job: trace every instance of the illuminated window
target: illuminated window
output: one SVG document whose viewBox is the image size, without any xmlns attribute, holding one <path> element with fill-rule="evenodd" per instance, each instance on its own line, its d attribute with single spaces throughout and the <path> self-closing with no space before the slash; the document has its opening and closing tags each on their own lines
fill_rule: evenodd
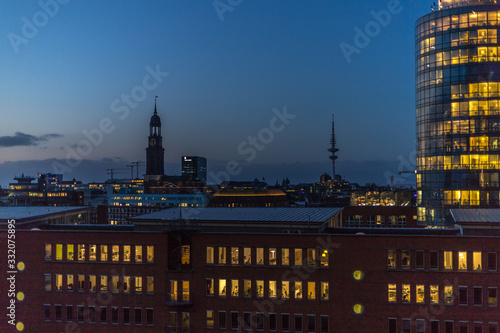
<svg viewBox="0 0 500 333">
<path fill-rule="evenodd" d="M 212 329 L 215 327 L 215 323 L 214 312 L 213 310 L 206 310 L 206 328 L 208 329 Z"/>
<path fill-rule="evenodd" d="M 89 245 L 89 260 L 92 261 L 96 261 L 97 251 L 97 245 L 93 244 L 94 245 Z"/>
<path fill-rule="evenodd" d="M 407 269 L 410 268 L 410 251 L 406 250 L 402 250 L 401 253 L 401 265 L 403 269 Z"/>
<path fill-rule="evenodd" d="M 77 291 L 82 292 L 84 291 L 85 287 L 85 276 L 83 275 L 77 275 L 78 282 L 77 285 Z"/>
<path fill-rule="evenodd" d="M 408 284 L 403 284 L 402 287 L 402 302 L 405 303 L 410 303 L 411 301 L 411 286 Z"/>
<path fill-rule="evenodd" d="M 489 287 L 488 290 L 488 306 L 492 307 L 496 307 L 497 305 L 497 288 L 495 287 Z"/>
<path fill-rule="evenodd" d="M 182 333 L 186 333 L 190 332 L 190 317 L 189 312 L 182 312 Z"/>
<path fill-rule="evenodd" d="M 243 284 L 244 292 L 243 296 L 246 297 L 251 297 L 252 288 L 251 287 L 251 280 L 244 280 Z"/>
<path fill-rule="evenodd" d="M 173 301 L 177 301 L 178 299 L 178 282 L 175 280 L 170 280 L 170 300 Z"/>
<path fill-rule="evenodd" d="M 315 266 L 316 262 L 315 254 L 315 250 L 314 248 L 310 248 L 308 249 L 307 250 L 307 265 L 310 266 Z"/>
<path fill-rule="evenodd" d="M 214 296 L 214 279 L 211 278 L 207 278 L 206 281 L 206 295 L 209 296 Z"/>
<path fill-rule="evenodd" d="M 301 266 L 302 264 L 302 249 L 298 248 L 295 248 L 294 251 L 294 265 L 297 266 Z"/>
<path fill-rule="evenodd" d="M 425 286 L 423 285 L 417 285 L 416 288 L 416 303 L 425 303 Z"/>
<path fill-rule="evenodd" d="M 444 269 L 447 270 L 452 270 L 453 268 L 452 251 L 444 251 Z"/>
<path fill-rule="evenodd" d="M 107 275 L 101 275 L 100 278 L 100 291 L 103 292 L 107 292 L 108 288 L 108 279 Z"/>
<path fill-rule="evenodd" d="M 123 245 L 123 261 L 126 262 L 130 262 L 131 258 L 131 246 L 129 245 Z"/>
<path fill-rule="evenodd" d="M 118 293 L 118 290 L 119 276 L 112 276 L 111 283 L 111 287 L 110 289 L 112 293 Z"/>
<path fill-rule="evenodd" d="M 394 250 L 388 250 L 388 268 L 396 268 L 396 251 Z"/>
<path fill-rule="evenodd" d="M 245 247 L 244 250 L 244 264 L 247 265 L 251 265 L 252 262 L 251 257 L 251 248 Z"/>
<path fill-rule="evenodd" d="M 328 250 L 323 250 L 321 251 L 320 266 L 323 267 L 328 267 L 329 265 L 329 254 Z"/>
<path fill-rule="evenodd" d="M 257 280 L 256 283 L 256 288 L 257 298 L 263 298 L 264 296 L 264 281 L 262 280 Z"/>
<path fill-rule="evenodd" d="M 96 276 L 94 275 L 89 275 L 89 291 L 92 292 L 96 292 L 97 288 L 96 280 Z"/>
<path fill-rule="evenodd" d="M 282 248 L 282 263 L 280 263 L 284 266 L 288 266 L 290 263 L 290 256 L 289 249 L 287 248 Z"/>
<path fill-rule="evenodd" d="M 74 278 L 73 274 L 67 274 L 66 277 L 66 290 L 71 292 L 72 291 L 74 290 Z"/>
<path fill-rule="evenodd" d="M 62 291 L 62 274 L 55 274 L 55 290 L 58 291 Z"/>
<path fill-rule="evenodd" d="M 119 261 L 119 245 L 112 245 L 112 261 L 115 262 Z"/>
<path fill-rule="evenodd" d="M 308 282 L 307 285 L 308 291 L 307 289 L 308 295 L 308 300 L 316 300 L 316 286 L 315 282 Z"/>
<path fill-rule="evenodd" d="M 235 265 L 239 264 L 239 248 L 237 247 L 231 247 L 231 264 Z"/>
<path fill-rule="evenodd" d="M 226 279 L 219 279 L 219 297 L 226 297 Z"/>
<path fill-rule="evenodd" d="M 66 247 L 67 251 L 66 255 L 66 259 L 69 261 L 73 261 L 74 259 L 74 245 L 72 244 L 67 244 Z"/>
<path fill-rule="evenodd" d="M 85 244 L 78 244 L 78 261 L 84 261 L 85 259 Z"/>
<path fill-rule="evenodd" d="M 103 261 L 108 261 L 108 245 L 101 245 L 100 248 L 100 260 Z"/>
<path fill-rule="evenodd" d="M 154 277 L 148 276 L 146 279 L 147 294 L 154 294 Z"/>
<path fill-rule="evenodd" d="M 61 244 L 56 244 L 56 260 L 62 260 L 63 254 L 63 245 Z"/>
<path fill-rule="evenodd" d="M 276 248 L 269 248 L 269 265 L 276 265 L 277 261 L 277 252 Z"/>
<path fill-rule="evenodd" d="M 218 248 L 219 252 L 219 257 L 218 263 L 221 264 L 226 264 L 226 247 L 220 247 Z"/>
<path fill-rule="evenodd" d="M 135 279 L 135 293 L 142 293 L 143 287 L 143 280 L 141 276 L 136 276 Z"/>
<path fill-rule="evenodd" d="M 392 303 L 393 303 L 397 301 L 397 297 L 396 284 L 388 284 L 388 301 Z"/>
<path fill-rule="evenodd" d="M 453 286 L 445 286 L 444 289 L 444 303 L 447 305 L 453 305 Z"/>
<path fill-rule="evenodd" d="M 207 259 L 206 262 L 208 264 L 213 264 L 214 262 L 214 247 L 207 247 L 206 250 Z"/>
<path fill-rule="evenodd" d="M 154 246 L 147 246 L 147 262 L 149 263 L 153 263 L 154 261 Z"/>
<path fill-rule="evenodd" d="M 430 303 L 433 304 L 438 304 L 439 302 L 439 286 L 435 285 L 431 285 L 430 288 Z"/>
<path fill-rule="evenodd" d="M 482 252 L 473 252 L 473 269 L 476 271 L 481 271 L 482 269 Z"/>
<path fill-rule="evenodd" d="M 189 281 L 182 281 L 183 297 L 182 301 L 189 301 L 190 299 L 190 285 Z"/>
<path fill-rule="evenodd" d="M 139 263 L 142 262 L 142 246 L 140 245 L 135 245 L 135 262 Z"/>
<path fill-rule="evenodd" d="M 290 298 L 289 293 L 290 284 L 289 281 L 282 281 L 282 288 L 281 295 L 282 299 L 288 299 Z"/>
<path fill-rule="evenodd" d="M 231 296 L 234 297 L 238 297 L 239 295 L 239 280 L 235 279 L 231 280 Z"/>
<path fill-rule="evenodd" d="M 124 276 L 123 279 L 123 292 L 127 294 L 131 292 L 131 277 L 129 276 Z"/>
<path fill-rule="evenodd" d="M 45 260 L 51 260 L 52 255 L 52 251 L 51 248 L 52 250 L 51 244 L 45 244 Z"/>
<path fill-rule="evenodd" d="M 277 298 L 277 281 L 269 281 L 269 298 Z"/>
<path fill-rule="evenodd" d="M 256 248 L 256 257 L 257 265 L 264 265 L 264 249 L 262 248 Z"/>
<path fill-rule="evenodd" d="M 189 265 L 190 263 L 190 245 L 183 245 L 181 249 L 182 250 L 181 261 L 181 265 Z"/>
<path fill-rule="evenodd" d="M 294 284 L 294 291 L 295 299 L 300 300 L 302 299 L 302 282 L 300 281 L 295 281 Z"/>
<path fill-rule="evenodd" d="M 467 270 L 467 252 L 460 252 L 458 253 L 459 265 L 459 270 Z"/>
</svg>

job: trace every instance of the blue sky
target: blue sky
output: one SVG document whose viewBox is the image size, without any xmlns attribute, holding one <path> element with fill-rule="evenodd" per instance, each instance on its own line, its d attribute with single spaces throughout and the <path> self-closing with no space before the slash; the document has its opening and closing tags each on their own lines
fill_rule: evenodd
<svg viewBox="0 0 500 333">
<path fill-rule="evenodd" d="M 267 127 L 274 116 L 273 109 L 284 110 L 297 116 L 261 150 L 240 176 L 251 177 L 253 163 L 258 177 L 265 177 L 270 182 L 281 175 L 298 174 L 292 182 L 315 181 L 321 172 L 330 172 L 328 152 L 331 112 L 335 112 L 337 140 L 340 149 L 338 172 L 353 181 L 382 181 L 386 171 L 397 172 L 405 160 L 410 160 L 415 147 L 414 92 L 414 21 L 431 10 L 429 4 L 410 1 L 360 1 L 343 3 L 323 0 L 277 0 L 272 2 L 256 0 L 219 0 L 229 10 L 218 14 L 212 0 L 154 0 L 66 1 L 59 0 L 25 1 L 5 0 L 0 3 L 0 61 L 3 65 L 0 74 L 0 184 L 5 186 L 13 176 L 10 172 L 13 166 L 17 173 L 52 172 L 50 160 L 67 165 L 68 146 L 74 149 L 86 138 L 82 132 L 96 130 L 104 119 L 110 119 L 113 129 L 81 159 L 86 161 L 65 174 L 65 178 L 81 178 L 85 181 L 104 180 L 106 175 L 103 165 L 120 166 L 130 161 L 145 160 L 149 118 L 157 95 L 159 112 L 163 122 L 168 174 L 179 173 L 180 155 L 204 155 L 215 172 L 229 160 L 245 160 L 238 152 L 238 146 Z M 396 5 L 401 9 L 370 41 L 347 61 L 339 45 L 343 42 L 354 45 L 355 26 L 363 30 L 374 19 L 370 11 L 379 12 Z M 155 89 L 148 91 L 123 120 L 111 107 L 113 102 L 141 86 L 149 68 L 169 73 Z M 95 167 L 80 176 L 78 168 L 96 161 Z M 370 165 L 370 160 L 385 167 L 362 170 L 359 165 Z M 41 4 L 47 4 L 52 15 L 45 15 Z M 36 27 L 36 33 L 27 28 L 31 23 Z"/>
</svg>

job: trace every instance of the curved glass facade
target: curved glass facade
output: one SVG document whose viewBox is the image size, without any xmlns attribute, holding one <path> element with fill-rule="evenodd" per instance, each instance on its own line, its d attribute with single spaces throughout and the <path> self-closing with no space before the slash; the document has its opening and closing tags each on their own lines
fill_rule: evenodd
<svg viewBox="0 0 500 333">
<path fill-rule="evenodd" d="M 442 8 L 449 8 L 430 13 L 416 22 L 416 107 L 417 137 L 417 178 L 419 222 L 431 225 L 445 225 L 451 222 L 449 208 L 500 207 L 500 48 L 498 32 L 500 25 L 500 5 L 493 4 L 477 5 L 465 5 L 466 1 L 443 1 Z M 482 3 L 490 1 L 476 1 Z"/>
</svg>

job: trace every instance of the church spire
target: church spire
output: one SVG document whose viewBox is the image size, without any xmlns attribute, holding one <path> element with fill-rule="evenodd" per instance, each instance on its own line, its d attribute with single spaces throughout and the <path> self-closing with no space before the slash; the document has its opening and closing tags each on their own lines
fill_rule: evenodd
<svg viewBox="0 0 500 333">
<path fill-rule="evenodd" d="M 155 102 L 154 115 L 157 115 L 157 108 L 156 104 L 158 96 L 155 96 Z"/>
</svg>

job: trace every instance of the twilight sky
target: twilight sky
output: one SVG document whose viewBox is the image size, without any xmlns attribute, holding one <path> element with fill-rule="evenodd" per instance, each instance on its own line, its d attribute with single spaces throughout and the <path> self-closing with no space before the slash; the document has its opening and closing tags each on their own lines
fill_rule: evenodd
<svg viewBox="0 0 500 333">
<path fill-rule="evenodd" d="M 223 170 L 229 160 L 241 161 L 243 170 L 232 179 L 265 177 L 269 184 L 288 176 L 293 183 L 316 181 L 322 172 L 331 172 L 328 152 L 331 112 L 335 112 L 337 141 L 340 150 L 337 171 L 351 181 L 384 183 L 388 174 L 413 166 L 415 142 L 414 93 L 414 21 L 430 11 L 430 3 L 407 0 L 343 2 L 322 0 L 148 0 L 70 1 L 64 0 L 18 1 L 3 0 L 0 5 L 0 185 L 6 186 L 16 173 L 63 172 L 65 180 L 75 178 L 85 181 L 102 181 L 106 179 L 106 167 L 124 167 L 131 161 L 145 160 L 149 119 L 152 113 L 155 95 L 159 96 L 157 108 L 162 119 L 167 174 L 179 174 L 181 155 L 201 155 L 207 158 L 211 172 Z M 358 40 L 349 62 L 339 45 L 355 47 L 356 28 L 370 28 L 368 40 Z M 259 136 L 266 142 L 259 142 L 260 150 L 250 162 L 249 136 Z M 371 11 L 389 10 L 394 13 L 380 17 L 384 26 L 377 24 Z M 285 121 L 272 119 L 286 111 Z"/>
</svg>

